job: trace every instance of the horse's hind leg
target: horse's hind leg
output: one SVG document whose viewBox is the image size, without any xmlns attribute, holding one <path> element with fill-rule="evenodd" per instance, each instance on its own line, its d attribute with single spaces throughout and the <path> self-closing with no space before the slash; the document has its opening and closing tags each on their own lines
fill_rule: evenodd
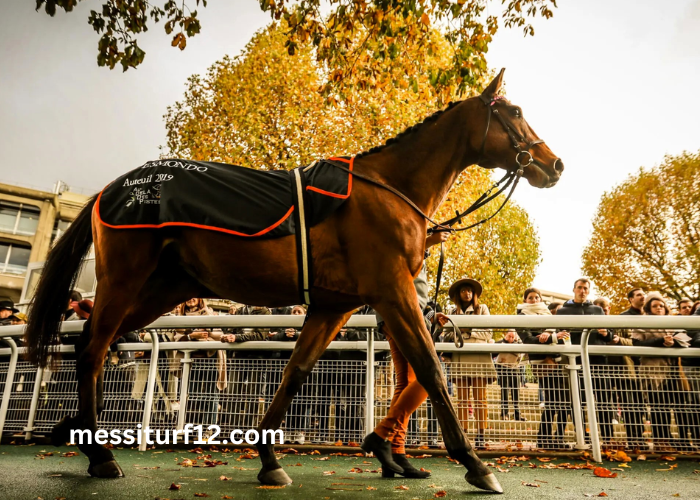
<svg viewBox="0 0 700 500">
<path fill-rule="evenodd" d="M 273 401 L 265 414 L 259 428 L 261 438 L 264 430 L 274 430 L 278 429 L 295 395 L 300 389 L 320 357 L 339 330 L 352 314 L 322 311 L 313 308 L 308 318 L 297 341 L 292 355 L 284 371 L 282 382 L 275 394 Z M 267 485 L 282 485 L 291 484 L 291 480 L 278 463 L 274 453 L 274 443 L 262 444 L 262 438 L 257 445 L 262 464 L 262 468 L 258 476 L 260 482 Z"/>
<path fill-rule="evenodd" d="M 500 493 L 504 492 L 496 478 L 477 456 L 462 429 L 449 397 L 446 384 L 442 374 L 436 352 L 418 307 L 416 298 L 407 291 L 414 291 L 412 286 L 398 284 L 392 294 L 386 294 L 377 304 L 371 304 L 383 317 L 397 345 L 414 370 L 417 380 L 428 393 L 441 427 L 446 447 L 450 456 L 464 465 L 468 470 L 466 478 L 469 483 L 479 488 Z"/>
</svg>

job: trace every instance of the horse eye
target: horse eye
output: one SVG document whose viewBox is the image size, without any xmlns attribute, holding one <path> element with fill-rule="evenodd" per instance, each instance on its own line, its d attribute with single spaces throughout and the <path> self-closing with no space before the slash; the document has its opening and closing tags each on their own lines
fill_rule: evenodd
<svg viewBox="0 0 700 500">
<path fill-rule="evenodd" d="M 515 109 L 514 112 L 514 116 L 518 118 L 521 118 L 522 116 L 521 110 L 519 109 Z"/>
</svg>

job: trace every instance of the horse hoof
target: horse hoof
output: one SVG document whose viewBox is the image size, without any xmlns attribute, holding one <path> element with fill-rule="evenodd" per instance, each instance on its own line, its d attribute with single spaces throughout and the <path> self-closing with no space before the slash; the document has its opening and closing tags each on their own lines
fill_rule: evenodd
<svg viewBox="0 0 700 500">
<path fill-rule="evenodd" d="M 258 477 L 259 482 L 264 485 L 270 485 L 281 486 L 292 485 L 292 480 L 281 467 L 277 469 L 265 471 L 264 469 L 259 472 Z"/>
<path fill-rule="evenodd" d="M 493 473 L 491 473 L 485 476 L 481 476 L 471 475 L 468 472 L 465 476 L 466 481 L 470 484 L 478 488 L 483 490 L 501 494 L 504 492 L 503 489 Z"/>
<path fill-rule="evenodd" d="M 95 465 L 90 465 L 88 469 L 88 473 L 93 477 L 104 478 L 117 478 L 124 477 L 124 474 L 121 468 L 116 461 L 112 460 L 110 461 Z"/>
</svg>

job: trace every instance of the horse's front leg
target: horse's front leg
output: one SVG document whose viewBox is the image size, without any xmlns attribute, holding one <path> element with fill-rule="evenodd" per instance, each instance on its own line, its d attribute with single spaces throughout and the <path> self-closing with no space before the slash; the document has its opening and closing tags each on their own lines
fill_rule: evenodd
<svg viewBox="0 0 700 500">
<path fill-rule="evenodd" d="M 446 385 L 432 340 L 420 312 L 414 288 L 408 283 L 404 286 L 397 286 L 390 294 L 386 294 L 375 304 L 371 304 L 383 317 L 394 338 L 395 342 L 412 367 L 419 382 L 428 393 L 442 430 L 445 444 L 450 456 L 464 465 L 468 471 L 465 477 L 470 484 L 482 489 L 499 493 L 503 491 L 496 477 L 477 456 L 463 431 L 449 397 Z"/>
<path fill-rule="evenodd" d="M 292 355 L 284 371 L 281 384 L 277 390 L 271 404 L 260 423 L 259 430 L 261 437 L 264 430 L 274 430 L 278 429 L 295 395 L 300 389 L 320 357 L 342 326 L 346 323 L 351 313 L 343 313 L 323 311 L 312 309 L 297 341 Z M 282 485 L 291 484 L 291 480 L 281 467 L 276 458 L 273 443 L 262 444 L 259 440 L 257 447 L 262 463 L 262 468 L 258 476 L 259 482 L 269 485 Z"/>
</svg>

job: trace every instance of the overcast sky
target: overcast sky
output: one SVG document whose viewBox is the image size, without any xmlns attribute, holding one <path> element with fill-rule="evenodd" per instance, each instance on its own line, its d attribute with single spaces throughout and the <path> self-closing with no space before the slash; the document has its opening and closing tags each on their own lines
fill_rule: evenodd
<svg viewBox="0 0 700 500">
<path fill-rule="evenodd" d="M 568 293 L 580 272 L 581 253 L 590 236 L 591 221 L 601 195 L 640 167 L 659 164 L 665 155 L 700 150 L 700 0 L 615 0 L 561 1 L 552 20 L 535 22 L 536 36 L 524 38 L 519 30 L 499 32 L 487 57 L 492 68 L 506 67 L 506 85 L 509 99 L 523 108 L 526 119 L 567 166 L 557 187 L 541 191 L 523 184 L 513 198 L 528 211 L 538 229 L 543 257 L 534 286 Z M 182 97 L 187 77 L 204 71 L 224 54 L 237 55 L 254 32 L 270 22 L 255 0 L 212 0 L 201 12 L 202 33 L 189 41 L 184 53 L 171 47 L 159 24 L 139 40 L 147 55 L 141 68 L 124 73 L 96 67 L 97 36 L 87 22 L 88 13 L 103 2 L 96 0 L 83 0 L 72 14 L 58 13 L 55 19 L 34 11 L 34 2 L 27 0 L 3 0 L 3 14 L 0 18 L 0 127 L 1 181 L 49 189 L 58 178 L 75 187 L 96 191 L 118 176 L 148 160 L 157 158 L 165 141 L 164 115 L 167 107 Z M 501 10 L 500 1 L 491 8 Z"/>
</svg>

